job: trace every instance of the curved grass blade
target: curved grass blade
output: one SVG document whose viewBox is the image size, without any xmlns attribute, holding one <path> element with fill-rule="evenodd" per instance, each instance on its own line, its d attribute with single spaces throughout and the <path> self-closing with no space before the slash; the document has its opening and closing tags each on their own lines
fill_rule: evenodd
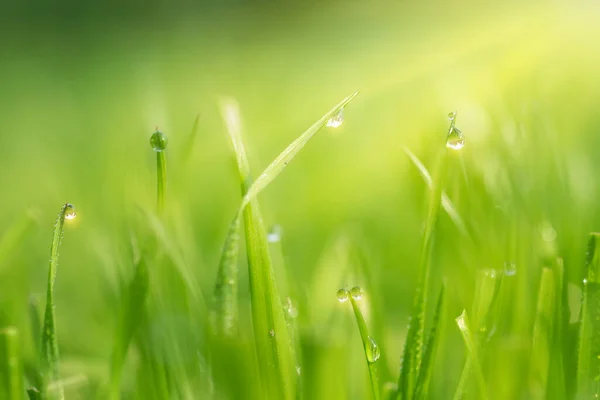
<svg viewBox="0 0 600 400">
<path fill-rule="evenodd" d="M 442 192 L 441 205 L 461 233 L 468 236 L 468 232 L 465 223 L 452 202 L 445 192 Z M 433 185 L 431 176 L 426 168 L 415 154 L 406 147 L 403 148 L 405 152 L 419 171 L 423 179 L 431 190 Z"/>
<path fill-rule="evenodd" d="M 472 367 L 475 374 L 481 400 L 482 399 L 488 399 L 487 390 L 481 366 L 478 356 L 474 337 L 470 325 L 468 316 L 466 310 L 463 310 L 462 314 L 458 317 L 455 320 L 460 331 L 466 346 L 469 358 L 471 359 Z"/>
<path fill-rule="evenodd" d="M 433 368 L 433 364 L 440 338 L 442 326 L 441 319 L 443 312 L 445 301 L 445 285 L 442 285 L 438 298 L 431 329 L 424 350 L 421 368 L 420 368 L 415 391 L 414 399 L 416 400 L 427 397 L 429 385 L 431 378 Z"/>
<path fill-rule="evenodd" d="M 582 398 L 592 398 L 597 395 L 600 395 L 600 380 L 598 371 L 600 371 L 600 359 L 597 357 L 600 352 L 600 301 L 600 233 L 591 233 L 588 242 L 588 250 L 586 258 L 586 277 L 584 280 L 583 297 L 580 315 L 579 349 L 578 360 L 577 379 L 578 395 Z"/>
<path fill-rule="evenodd" d="M 363 296 L 361 288 L 356 287 L 352 289 L 352 293 L 347 295 L 351 303 L 362 341 L 365 353 L 365 357 L 368 365 L 373 397 L 374 400 L 378 400 L 381 398 L 380 394 L 378 372 L 377 374 L 376 362 L 379 358 L 380 354 L 380 350 L 377 344 L 371 336 L 361 311 L 357 303 L 357 299 L 359 299 Z M 359 297 L 354 295 L 355 291 L 360 293 Z"/>
<path fill-rule="evenodd" d="M 44 385 L 42 389 L 45 393 L 45 388 L 49 381 L 54 381 L 58 382 L 60 380 L 59 369 L 59 353 L 56 332 L 55 316 L 54 297 L 54 284 L 56 279 L 60 247 L 64 231 L 65 217 L 74 218 L 74 207 L 67 202 L 61 209 L 56 220 L 51 248 L 51 253 L 48 278 L 46 304 L 44 320 L 42 332 L 41 356 L 42 360 L 42 372 Z M 59 386 L 54 393 L 56 398 L 61 400 L 64 399 L 64 390 Z"/>
<path fill-rule="evenodd" d="M 554 301 L 556 294 L 555 290 L 556 288 L 553 271 L 548 268 L 544 268 L 542 272 L 540 287 L 538 297 L 537 308 L 533 331 L 533 335 L 531 359 L 529 374 L 529 390 L 531 399 L 545 399 L 548 382 L 550 359 L 553 355 L 552 341 L 553 337 L 555 308 Z"/>
<path fill-rule="evenodd" d="M 23 398 L 22 366 L 20 352 L 19 331 L 14 327 L 8 327 L 0 330 L 0 398 L 4 399 L 19 400 Z"/>
</svg>

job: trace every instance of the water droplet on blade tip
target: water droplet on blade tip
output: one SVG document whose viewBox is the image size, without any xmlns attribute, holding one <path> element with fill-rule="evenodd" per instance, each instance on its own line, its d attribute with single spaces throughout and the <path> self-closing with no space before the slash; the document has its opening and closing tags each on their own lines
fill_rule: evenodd
<svg viewBox="0 0 600 400">
<path fill-rule="evenodd" d="M 343 108 L 342 108 L 332 115 L 332 116 L 327 122 L 326 126 L 329 127 L 336 128 L 342 125 L 343 121 L 344 121 Z"/>
<path fill-rule="evenodd" d="M 65 206 L 65 219 L 70 220 L 75 219 L 76 217 L 75 207 L 71 204 L 67 203 Z"/>
<path fill-rule="evenodd" d="M 465 144 L 465 141 L 464 136 L 461 131 L 457 128 L 453 126 L 450 131 L 447 137 L 447 139 L 446 146 L 454 150 L 459 150 L 463 148 Z"/>
<path fill-rule="evenodd" d="M 166 135 L 158 130 L 157 130 L 151 135 L 150 142 L 150 143 L 154 151 L 159 152 L 163 152 L 166 148 L 168 143 L 168 139 Z"/>
<path fill-rule="evenodd" d="M 360 300 L 364 295 L 364 291 L 361 287 L 357 286 L 356 286 L 352 288 L 350 292 L 352 296 L 355 300 Z"/>
<path fill-rule="evenodd" d="M 337 293 L 337 297 L 340 302 L 344 302 L 347 301 L 350 295 L 349 291 L 347 289 L 341 288 L 343 289 L 339 289 Z"/>
</svg>

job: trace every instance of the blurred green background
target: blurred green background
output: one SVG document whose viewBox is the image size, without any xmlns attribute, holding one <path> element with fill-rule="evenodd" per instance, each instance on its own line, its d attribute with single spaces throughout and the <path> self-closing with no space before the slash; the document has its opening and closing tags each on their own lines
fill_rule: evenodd
<svg viewBox="0 0 600 400">
<path fill-rule="evenodd" d="M 29 210 L 34 210 L 39 223 L 0 267 L 0 326 L 13 325 L 28 333 L 27 303 L 36 299 L 43 304 L 52 227 L 59 207 L 67 201 L 77 206 L 78 218 L 66 228 L 56 288 L 56 305 L 63 376 L 86 376 L 69 391 L 71 398 L 89 398 L 106 381 L 113 337 L 120 276 L 132 274 L 121 249 L 127 248 L 127 228 L 138 213 L 137 207 L 152 208 L 155 200 L 155 157 L 147 140 L 156 126 L 168 136 L 168 195 L 174 240 L 205 295 L 210 300 L 226 230 L 240 200 L 238 180 L 218 105 L 224 95 L 238 100 L 254 173 L 259 173 L 281 150 L 342 98 L 360 88 L 361 93 L 348 107 L 341 128 L 323 130 L 260 197 L 266 224 L 283 227 L 282 250 L 286 273 L 294 282 L 303 346 L 306 398 L 364 398 L 369 389 L 360 340 L 348 307 L 339 305 L 334 295 L 341 286 L 363 285 L 369 300 L 368 320 L 383 352 L 379 367 L 383 382 L 396 381 L 401 350 L 418 275 L 421 236 L 428 199 L 427 187 L 402 148 L 409 147 L 430 170 L 447 128 L 447 112 L 458 110 L 457 125 L 466 137 L 465 149 L 451 154 L 447 191 L 467 224 L 472 240 L 461 236 L 444 213 L 434 261 L 435 291 L 445 279 L 450 301 L 445 333 L 431 386 L 435 399 L 453 395 L 464 360 L 464 347 L 452 319 L 472 303 L 475 270 L 490 267 L 502 272 L 506 263 L 517 265 L 516 289 L 505 332 L 486 355 L 485 368 L 493 398 L 516 398 L 524 394 L 517 361 L 526 360 L 541 266 L 549 251 L 564 258 L 575 310 L 587 233 L 600 227 L 597 174 L 600 169 L 600 8 L 595 2 L 481 4 L 473 1 L 370 4 L 352 1 L 269 4 L 227 3 L 129 6 L 4 4 L 0 31 L 0 234 Z M 250 333 L 247 280 L 241 280 L 243 332 Z M 364 268 L 347 268 L 349 248 L 362 253 Z M 199 113 L 198 137 L 190 149 L 186 140 Z M 157 315 L 156 321 L 177 319 L 176 315 Z M 241 257 L 241 276 L 247 277 L 245 260 Z M 136 384 L 132 378 L 123 382 L 131 390 Z M 134 362 L 125 373 L 134 376 Z"/>
</svg>

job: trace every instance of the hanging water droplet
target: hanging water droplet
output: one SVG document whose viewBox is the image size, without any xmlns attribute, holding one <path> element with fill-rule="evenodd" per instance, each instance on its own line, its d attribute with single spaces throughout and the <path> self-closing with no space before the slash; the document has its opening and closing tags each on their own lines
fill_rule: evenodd
<svg viewBox="0 0 600 400">
<path fill-rule="evenodd" d="M 512 262 L 505 262 L 504 265 L 504 275 L 507 276 L 515 276 L 517 271 L 516 264 Z"/>
<path fill-rule="evenodd" d="M 158 130 L 157 130 L 151 135 L 150 142 L 150 143 L 154 151 L 159 152 L 161 152 L 165 150 L 167 146 L 168 142 L 168 140 L 167 136 Z"/>
<path fill-rule="evenodd" d="M 280 242 L 282 234 L 282 229 L 280 225 L 274 225 L 271 229 L 269 233 L 267 235 L 267 239 L 269 243 L 275 243 Z"/>
<path fill-rule="evenodd" d="M 347 301 L 350 295 L 350 293 L 347 289 L 343 288 L 341 289 L 339 289 L 337 293 L 337 297 L 340 302 L 344 302 Z"/>
<path fill-rule="evenodd" d="M 336 113 L 332 115 L 332 116 L 327 122 L 326 126 L 329 127 L 336 128 L 340 126 L 343 122 L 344 121 L 343 108 L 340 108 Z"/>
<path fill-rule="evenodd" d="M 371 336 L 368 336 L 368 341 L 366 344 L 366 355 L 369 362 L 373 363 L 377 361 L 380 357 L 380 350 L 378 345 L 375 341 Z"/>
<path fill-rule="evenodd" d="M 75 219 L 76 217 L 75 207 L 72 204 L 68 203 L 65 206 L 65 219 L 70 220 Z"/>
<path fill-rule="evenodd" d="M 364 291 L 361 287 L 357 286 L 356 286 L 352 288 L 350 292 L 352 296 L 355 300 L 360 300 L 364 295 Z"/>
<path fill-rule="evenodd" d="M 446 146 L 454 150 L 459 150 L 464 147 L 465 141 L 464 136 L 460 130 L 456 127 L 452 126 L 448 134 L 447 139 Z"/>
<path fill-rule="evenodd" d="M 455 111 L 448 113 L 448 117 L 450 121 L 453 121 L 456 117 L 457 112 Z"/>
</svg>

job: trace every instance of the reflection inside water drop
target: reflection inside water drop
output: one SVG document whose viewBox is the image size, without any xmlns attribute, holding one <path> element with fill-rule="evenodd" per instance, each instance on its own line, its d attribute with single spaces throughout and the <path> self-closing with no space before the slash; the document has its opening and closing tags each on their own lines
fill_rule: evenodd
<svg viewBox="0 0 600 400">
<path fill-rule="evenodd" d="M 347 289 L 343 288 L 341 289 L 339 289 L 337 293 L 337 297 L 340 302 L 344 302 L 347 301 L 350 295 L 349 291 Z"/>
<path fill-rule="evenodd" d="M 364 291 L 360 286 L 356 286 L 352 288 L 350 292 L 352 297 L 356 300 L 360 300 L 364 295 Z"/>
<path fill-rule="evenodd" d="M 343 124 L 343 120 L 344 122 L 343 108 L 341 108 L 328 120 L 326 126 L 329 127 L 336 128 Z"/>
<path fill-rule="evenodd" d="M 464 136 L 461 131 L 457 128 L 453 126 L 452 127 L 447 137 L 447 139 L 446 146 L 454 150 L 459 150 L 463 148 L 465 144 L 465 141 Z"/>
<path fill-rule="evenodd" d="M 65 206 L 65 219 L 70 220 L 75 219 L 76 217 L 75 207 L 71 204 L 67 203 Z"/>
</svg>

